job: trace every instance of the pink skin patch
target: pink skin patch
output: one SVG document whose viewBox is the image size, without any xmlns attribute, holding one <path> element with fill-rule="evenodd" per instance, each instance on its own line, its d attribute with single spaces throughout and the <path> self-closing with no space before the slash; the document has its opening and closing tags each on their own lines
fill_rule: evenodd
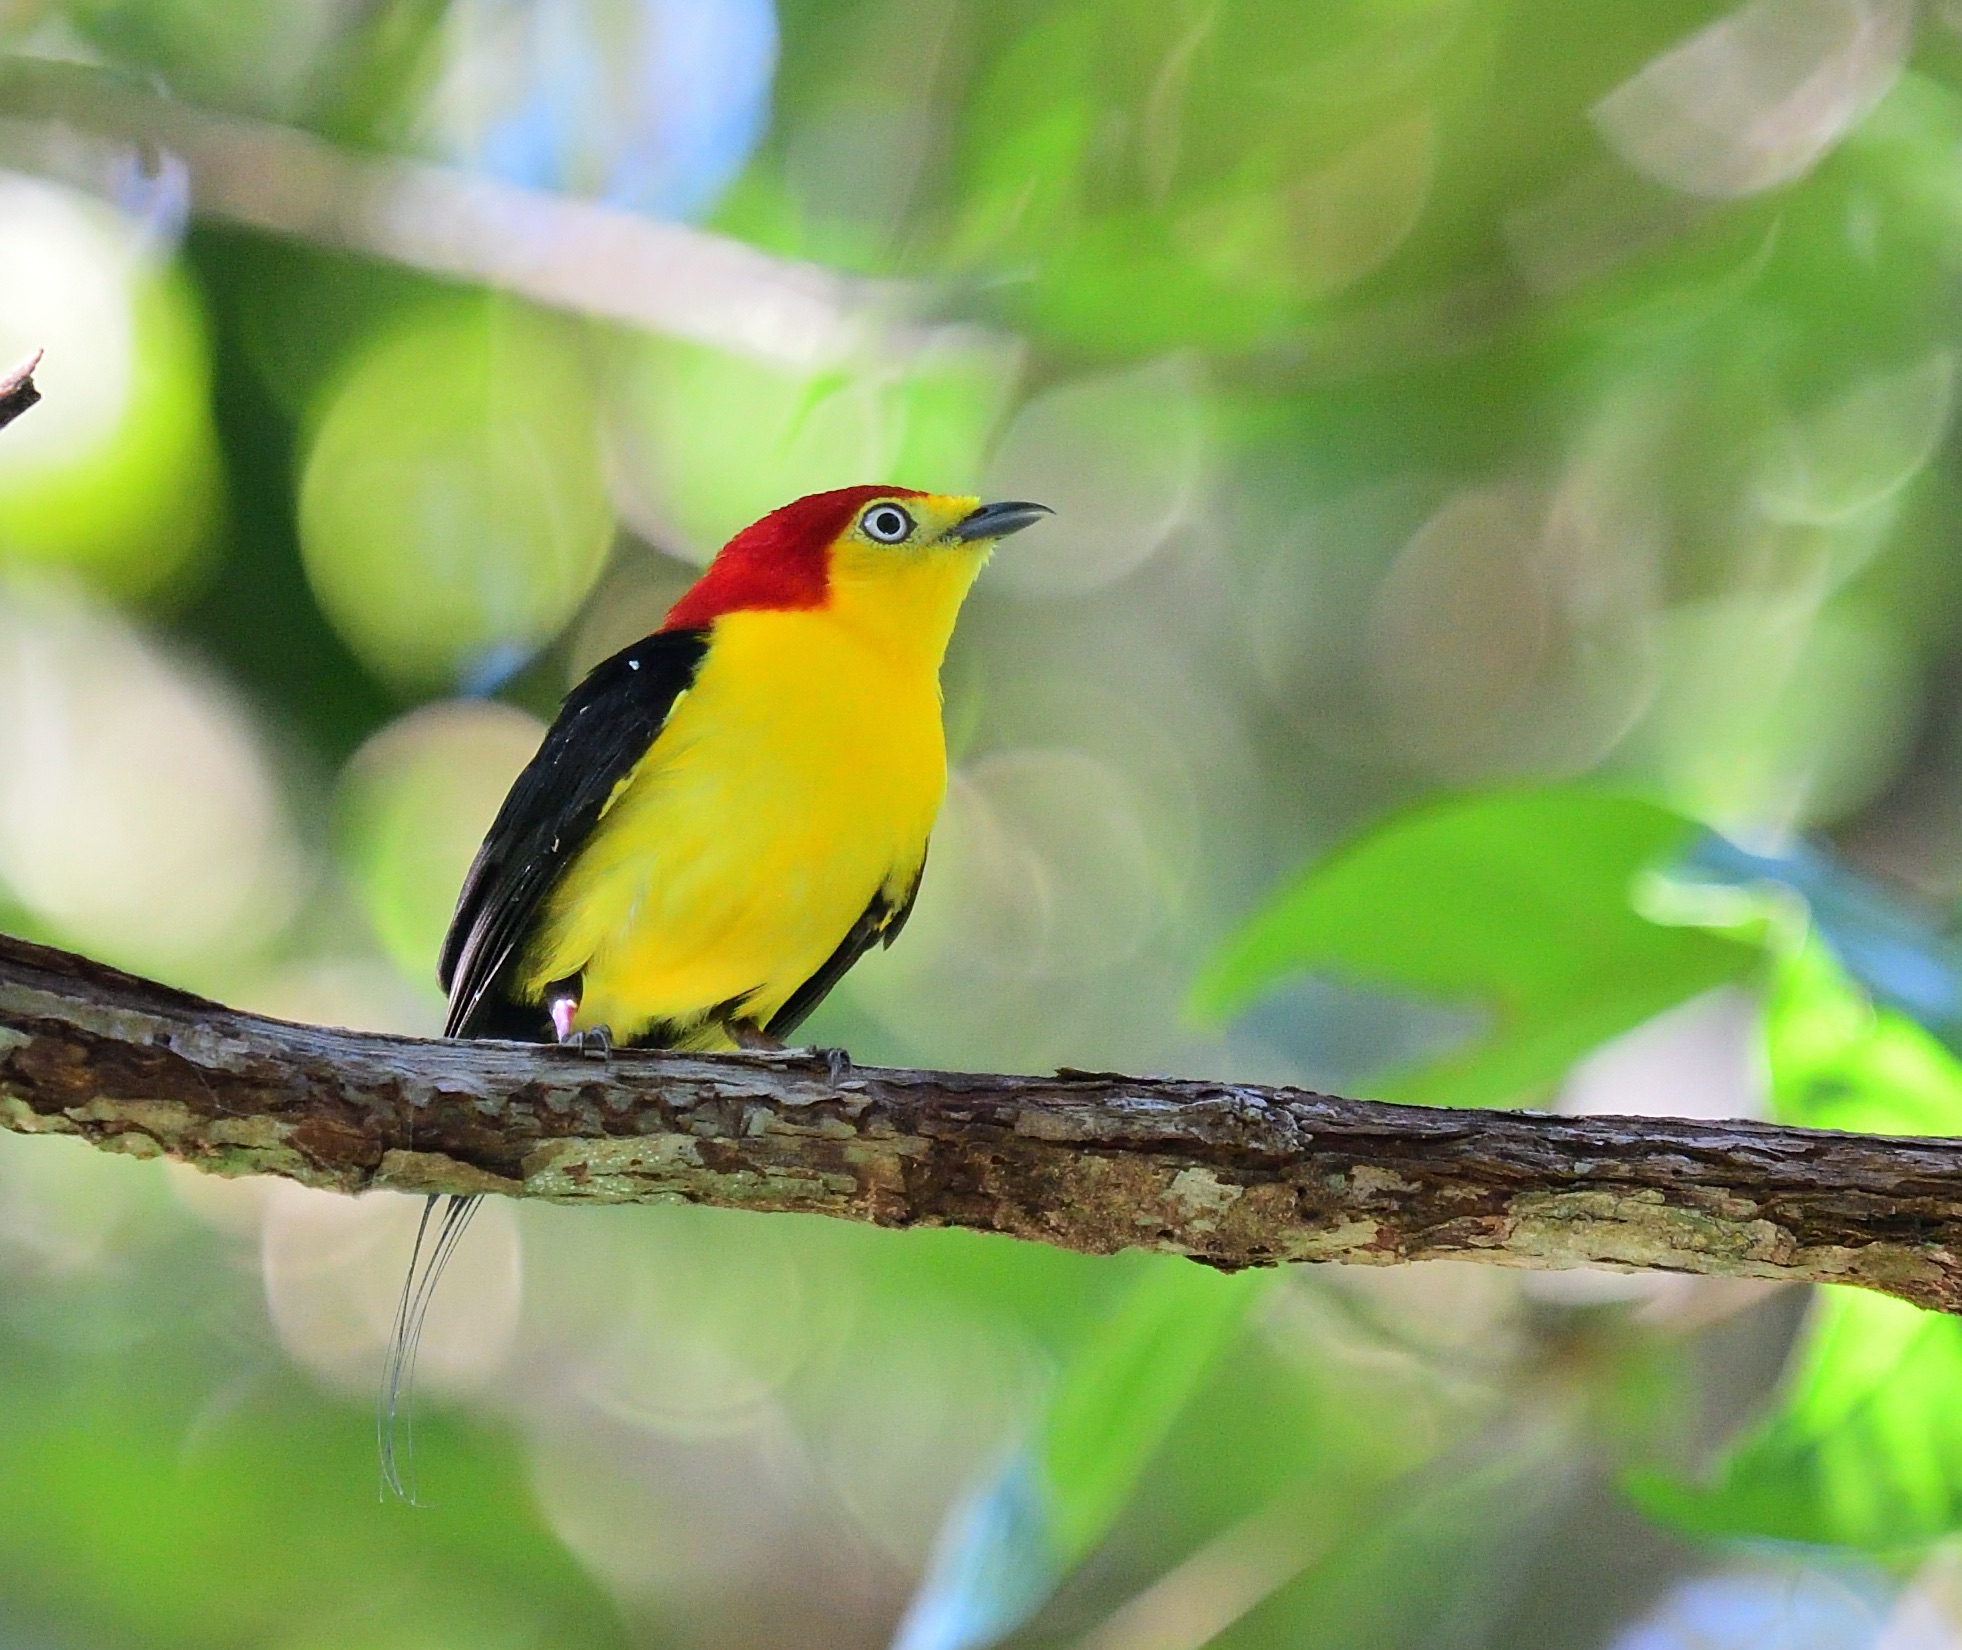
<svg viewBox="0 0 1962 1650">
<path fill-rule="evenodd" d="M 550 1015 L 558 1041 L 564 1043 L 571 1041 L 574 1035 L 572 1023 L 579 1007 L 577 999 L 570 997 L 558 997 L 551 1000 Z"/>
</svg>

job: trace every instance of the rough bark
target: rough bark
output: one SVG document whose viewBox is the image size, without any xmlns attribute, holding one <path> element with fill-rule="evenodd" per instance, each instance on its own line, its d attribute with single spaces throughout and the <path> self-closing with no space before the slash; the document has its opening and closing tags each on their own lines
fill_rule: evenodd
<svg viewBox="0 0 1962 1650">
<path fill-rule="evenodd" d="M 1870 1137 L 1762 1125 L 1398 1107 L 1279 1088 L 1066 1071 L 1049 1078 L 841 1067 L 798 1054 L 709 1057 L 620 1052 L 607 1061 L 535 1045 L 427 1041 L 293 1025 L 231 1010 L 59 951 L 0 937 L 0 1124 L 25 1133 L 68 1133 L 134 1156 L 168 1155 L 218 1174 L 274 1173 L 323 1188 L 502 1193 L 580 1203 L 678 1199 L 755 1210 L 804 1211 L 895 1226 L 965 1226 L 1098 1254 L 1143 1245 L 1229 1268 L 1299 1260 L 1382 1264 L 1448 1256 L 1543 1269 L 1590 1265 L 1865 1285 L 1931 1308 L 1962 1310 L 1962 1142 Z"/>
</svg>

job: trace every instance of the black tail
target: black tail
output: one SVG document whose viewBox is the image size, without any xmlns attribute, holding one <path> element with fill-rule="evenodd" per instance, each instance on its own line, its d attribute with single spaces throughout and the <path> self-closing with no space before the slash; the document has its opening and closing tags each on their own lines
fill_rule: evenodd
<svg viewBox="0 0 1962 1650">
<path fill-rule="evenodd" d="M 415 1364 L 426 1318 L 438 1282 L 480 1203 L 479 1195 L 432 1194 L 426 1199 L 394 1321 L 378 1405 L 377 1428 L 384 1498 L 388 1493 L 415 1504 L 413 1417 Z M 425 1265 L 422 1252 L 438 1202 L 446 1205 Z M 397 1456 L 397 1414 L 402 1420 L 402 1452 Z M 406 1485 L 402 1468 L 407 1465 Z"/>
</svg>

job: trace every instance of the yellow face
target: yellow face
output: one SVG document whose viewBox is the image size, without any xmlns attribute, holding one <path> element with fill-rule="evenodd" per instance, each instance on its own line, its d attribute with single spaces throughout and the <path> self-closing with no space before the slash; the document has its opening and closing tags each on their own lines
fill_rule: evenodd
<svg viewBox="0 0 1962 1650">
<path fill-rule="evenodd" d="M 875 498 L 860 508 L 851 524 L 833 545 L 831 565 L 832 580 L 878 579 L 925 560 L 952 558 L 984 561 L 993 542 L 949 536 L 981 507 L 980 499 L 966 495 L 895 495 L 889 498 Z"/>
<path fill-rule="evenodd" d="M 989 515 L 1010 507 L 984 505 L 974 496 L 896 494 L 867 502 L 831 548 L 828 609 L 843 622 L 896 651 L 928 654 L 936 666 L 945 651 L 962 601 L 1000 537 L 1028 523 L 1034 516 Z M 1014 511 L 1037 511 L 1037 506 L 1014 506 Z"/>
</svg>

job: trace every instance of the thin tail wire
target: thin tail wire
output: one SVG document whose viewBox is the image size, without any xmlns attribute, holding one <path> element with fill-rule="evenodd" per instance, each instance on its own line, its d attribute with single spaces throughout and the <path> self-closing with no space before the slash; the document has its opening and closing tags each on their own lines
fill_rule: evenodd
<svg viewBox="0 0 1962 1650">
<path fill-rule="evenodd" d="M 421 1340 L 436 1286 L 479 1205 L 480 1195 L 435 1194 L 426 1197 L 392 1328 L 377 1415 L 377 1433 L 384 1499 L 390 1494 L 416 1505 L 413 1426 L 415 1368 Z M 424 1248 L 438 1203 L 444 1204 L 443 1214 L 425 1264 Z M 398 1417 L 402 1448 L 398 1453 Z"/>
</svg>

